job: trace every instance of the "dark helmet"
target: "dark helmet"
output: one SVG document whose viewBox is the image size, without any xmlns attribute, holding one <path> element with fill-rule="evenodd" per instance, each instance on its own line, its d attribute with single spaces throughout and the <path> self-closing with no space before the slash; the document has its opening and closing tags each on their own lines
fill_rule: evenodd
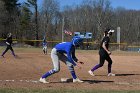
<svg viewBox="0 0 140 93">
<path fill-rule="evenodd" d="M 83 39 L 77 36 L 76 36 L 72 38 L 72 41 L 71 41 L 74 46 L 78 46 L 82 44 L 83 43 Z"/>
</svg>

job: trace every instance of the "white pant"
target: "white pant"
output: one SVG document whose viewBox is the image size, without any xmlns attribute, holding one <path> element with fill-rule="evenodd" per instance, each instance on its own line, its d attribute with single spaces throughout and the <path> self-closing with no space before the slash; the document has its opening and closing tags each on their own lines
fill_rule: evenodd
<svg viewBox="0 0 140 93">
<path fill-rule="evenodd" d="M 46 54 L 47 50 L 47 46 L 44 46 L 43 48 L 43 52 L 44 50 Z"/>
<path fill-rule="evenodd" d="M 51 52 L 51 58 L 53 63 L 54 69 L 56 72 L 60 71 L 60 61 L 58 60 L 60 60 L 66 64 L 69 68 L 70 71 L 75 69 L 73 69 L 73 64 L 71 63 L 67 60 L 67 56 L 66 56 L 63 54 L 57 53 L 57 51 L 54 47 Z"/>
</svg>

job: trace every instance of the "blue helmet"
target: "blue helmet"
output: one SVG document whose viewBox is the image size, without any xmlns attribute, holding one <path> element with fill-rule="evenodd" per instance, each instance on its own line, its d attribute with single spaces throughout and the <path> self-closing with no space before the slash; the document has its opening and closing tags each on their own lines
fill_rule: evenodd
<svg viewBox="0 0 140 93">
<path fill-rule="evenodd" d="M 71 41 L 74 46 L 78 46 L 82 44 L 83 40 L 83 39 L 77 36 L 76 36 L 72 38 L 72 41 Z"/>
</svg>

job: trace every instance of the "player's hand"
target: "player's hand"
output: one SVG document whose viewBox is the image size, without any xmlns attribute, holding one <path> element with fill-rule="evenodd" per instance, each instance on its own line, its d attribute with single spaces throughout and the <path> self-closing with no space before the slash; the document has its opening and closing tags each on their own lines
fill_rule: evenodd
<svg viewBox="0 0 140 93">
<path fill-rule="evenodd" d="M 108 54 L 111 55 L 111 53 L 112 52 L 108 51 Z"/>
<path fill-rule="evenodd" d="M 79 62 L 78 63 L 83 64 L 85 63 L 81 61 L 77 61 Z"/>
<path fill-rule="evenodd" d="M 81 64 L 79 63 L 77 63 L 76 67 L 80 69 L 81 69 Z"/>
</svg>

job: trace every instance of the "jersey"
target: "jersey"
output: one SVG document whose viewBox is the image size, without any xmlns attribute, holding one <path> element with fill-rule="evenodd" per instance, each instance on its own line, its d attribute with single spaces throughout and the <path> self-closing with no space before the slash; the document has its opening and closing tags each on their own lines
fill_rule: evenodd
<svg viewBox="0 0 140 93">
<path fill-rule="evenodd" d="M 104 42 L 106 47 L 108 50 L 109 46 L 110 38 L 107 36 L 105 36 L 102 40 L 100 46 L 100 50 L 105 51 L 105 50 L 102 46 Z"/>
<path fill-rule="evenodd" d="M 12 42 L 12 37 L 7 37 L 6 42 L 7 42 L 10 44 L 10 47 L 11 45 L 13 41 Z M 5 44 L 9 45 L 7 43 Z"/>
<path fill-rule="evenodd" d="M 43 42 L 42 44 L 44 48 L 45 47 L 47 46 L 47 42 Z"/>
<path fill-rule="evenodd" d="M 73 42 L 63 42 L 58 44 L 53 48 L 56 48 L 57 50 L 57 52 L 62 53 L 68 54 L 67 55 L 68 61 L 74 65 L 75 67 L 76 65 L 75 61 L 76 63 L 78 60 L 75 55 L 75 46 L 71 43 Z"/>
</svg>

